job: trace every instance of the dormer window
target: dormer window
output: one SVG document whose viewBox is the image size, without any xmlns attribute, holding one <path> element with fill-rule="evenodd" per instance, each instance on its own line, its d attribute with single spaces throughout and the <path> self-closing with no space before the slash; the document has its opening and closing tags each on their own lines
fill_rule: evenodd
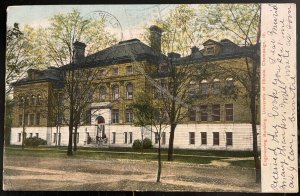
<svg viewBox="0 0 300 196">
<path fill-rule="evenodd" d="M 208 40 L 207 41 L 203 43 L 204 49 L 204 55 L 215 55 L 219 53 L 221 49 L 221 45 L 220 43 L 210 39 Z"/>
<path fill-rule="evenodd" d="M 215 46 L 208 46 L 204 49 L 206 50 L 206 55 L 214 55 L 216 53 L 215 50 Z"/>
<path fill-rule="evenodd" d="M 119 75 L 119 71 L 118 67 L 114 67 L 116 68 L 113 68 L 113 75 Z"/>
<path fill-rule="evenodd" d="M 34 80 L 35 79 L 35 75 L 34 72 L 28 72 L 28 77 L 30 80 Z"/>
</svg>

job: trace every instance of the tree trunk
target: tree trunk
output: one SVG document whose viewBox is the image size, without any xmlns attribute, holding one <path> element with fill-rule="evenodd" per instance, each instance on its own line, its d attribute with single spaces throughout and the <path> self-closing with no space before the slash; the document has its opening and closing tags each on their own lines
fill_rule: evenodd
<svg viewBox="0 0 300 196">
<path fill-rule="evenodd" d="M 141 128 L 141 154 L 143 154 L 143 139 L 144 141 L 143 136 L 144 134 L 143 133 L 144 129 L 143 131 L 143 125 Z"/>
<path fill-rule="evenodd" d="M 256 182 L 259 183 L 260 181 L 261 174 L 260 173 L 260 163 L 258 150 L 257 139 L 257 135 L 256 118 L 256 112 L 255 97 L 253 98 L 251 97 L 250 109 L 251 109 L 252 126 L 253 142 L 253 155 L 255 163 L 256 175 Z"/>
<path fill-rule="evenodd" d="M 74 144 L 72 145 L 74 145 L 73 150 L 75 153 L 77 150 L 77 126 L 75 126 L 74 133 L 74 142 L 73 140 Z"/>
<path fill-rule="evenodd" d="M 158 165 L 157 178 L 156 182 L 160 182 L 161 172 L 162 167 L 161 160 L 161 139 L 160 134 L 162 133 L 157 134 L 159 135 L 158 142 L 159 142 L 158 151 Z"/>
<path fill-rule="evenodd" d="M 73 126 L 73 122 L 72 124 L 70 120 L 69 130 L 69 134 L 68 149 L 67 154 L 68 156 L 72 156 L 73 155 L 72 148 L 72 140 Z"/>
<path fill-rule="evenodd" d="M 171 124 L 170 133 L 169 143 L 168 156 L 168 161 L 173 161 L 173 148 L 174 140 L 174 136 L 176 125 L 177 124 Z"/>
<path fill-rule="evenodd" d="M 256 90 L 257 82 L 258 82 L 256 78 L 257 66 L 258 65 L 255 61 L 253 64 L 252 71 L 251 85 L 250 102 L 251 120 L 252 127 L 253 143 L 253 155 L 255 163 L 256 177 L 256 181 L 258 184 L 261 180 L 261 172 L 259 155 L 258 148 L 257 139 L 258 133 L 257 135 L 257 130 L 256 123 L 257 125 L 256 102 L 256 94 L 257 96 Z"/>
</svg>

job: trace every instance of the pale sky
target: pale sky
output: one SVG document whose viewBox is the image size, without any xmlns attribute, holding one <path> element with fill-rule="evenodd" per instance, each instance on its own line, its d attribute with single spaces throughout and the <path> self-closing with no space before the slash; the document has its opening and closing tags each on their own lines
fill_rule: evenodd
<svg viewBox="0 0 300 196">
<path fill-rule="evenodd" d="M 45 27 L 49 24 L 48 19 L 52 17 L 53 15 L 61 13 L 67 13 L 72 11 L 72 9 L 77 9 L 84 16 L 88 16 L 91 12 L 100 11 L 104 11 L 109 13 L 114 16 L 118 20 L 122 27 L 123 33 L 123 40 L 135 38 L 139 38 L 144 26 L 151 26 L 154 19 L 162 19 L 168 14 L 169 10 L 173 8 L 178 5 L 162 4 L 151 5 L 149 4 L 145 4 L 141 5 L 43 5 L 35 6 L 14 6 L 8 7 L 7 12 L 7 25 L 11 27 L 14 23 L 18 23 L 21 28 L 27 24 L 36 27 L 40 26 Z"/>
</svg>

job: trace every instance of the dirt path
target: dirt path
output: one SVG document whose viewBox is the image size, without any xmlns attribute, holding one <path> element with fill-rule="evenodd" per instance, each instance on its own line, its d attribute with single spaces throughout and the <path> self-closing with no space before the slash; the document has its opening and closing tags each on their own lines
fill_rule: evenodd
<svg viewBox="0 0 300 196">
<path fill-rule="evenodd" d="M 63 159 L 47 158 L 19 157 L 9 157 L 4 159 L 4 188 L 7 190 L 113 190 L 132 191 L 136 190 L 153 191 L 235 191 L 251 192 L 259 191 L 259 185 L 255 184 L 254 179 L 254 171 L 250 169 L 229 166 L 225 164 L 215 163 L 214 162 L 210 165 L 200 165 L 164 162 L 161 183 L 155 183 L 156 179 L 157 162 L 150 162 L 134 160 L 120 160 L 116 159 L 106 160 L 98 160 L 76 159 L 69 158 Z"/>
</svg>

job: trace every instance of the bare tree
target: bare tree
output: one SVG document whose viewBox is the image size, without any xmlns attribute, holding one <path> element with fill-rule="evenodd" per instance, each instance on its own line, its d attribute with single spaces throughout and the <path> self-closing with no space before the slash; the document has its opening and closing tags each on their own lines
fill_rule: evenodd
<svg viewBox="0 0 300 196">
<path fill-rule="evenodd" d="M 147 91 L 149 92 L 142 91 L 141 93 L 137 95 L 136 101 L 130 105 L 133 109 L 135 118 L 134 119 L 134 125 L 139 126 L 146 128 L 150 126 L 149 130 L 155 133 L 155 138 L 158 142 L 158 150 L 157 148 L 158 156 L 158 161 L 157 178 L 156 182 L 160 182 L 161 174 L 162 170 L 161 149 L 161 143 L 162 133 L 165 133 L 165 129 L 167 128 L 168 124 L 168 119 L 163 107 L 160 104 L 160 103 L 154 100 L 151 92 Z"/>
<path fill-rule="evenodd" d="M 251 100 L 249 106 L 251 113 L 251 119 L 253 142 L 253 155 L 255 163 L 256 173 L 256 182 L 260 182 L 260 163 L 257 139 L 258 134 L 257 131 L 257 108 L 256 106 L 259 99 L 259 82 L 260 58 L 259 53 L 260 31 L 260 4 L 224 4 L 220 5 L 207 6 L 203 9 L 208 16 L 201 18 L 202 23 L 209 25 L 205 28 L 209 28 L 215 36 L 220 36 L 221 33 L 233 38 L 237 42 L 241 44 L 248 51 L 244 58 L 245 68 L 235 67 L 224 66 L 220 65 L 220 68 L 226 71 L 230 71 L 243 85 L 246 90 L 248 98 Z"/>
</svg>

